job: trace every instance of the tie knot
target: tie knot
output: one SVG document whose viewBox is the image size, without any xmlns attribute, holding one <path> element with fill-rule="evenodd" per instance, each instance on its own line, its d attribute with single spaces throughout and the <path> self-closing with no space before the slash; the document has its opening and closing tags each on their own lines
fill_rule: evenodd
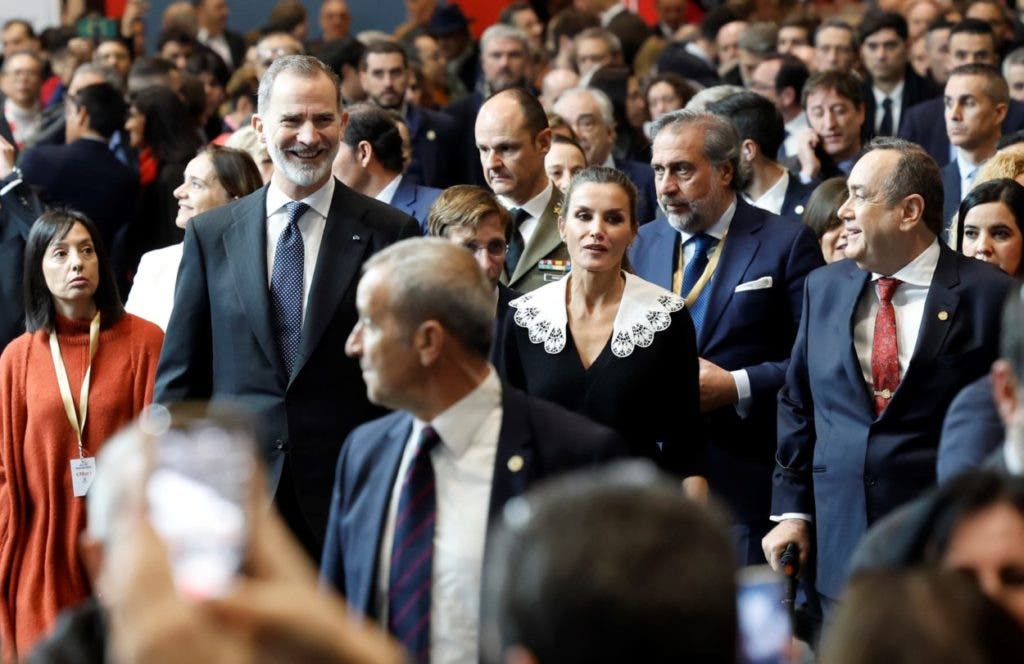
<svg viewBox="0 0 1024 664">
<path fill-rule="evenodd" d="M 423 456 L 429 454 L 441 441 L 440 437 L 436 431 L 432 426 L 427 425 L 422 430 L 419 439 L 419 443 L 417 452 L 417 456 Z"/>
<path fill-rule="evenodd" d="M 309 205 L 300 201 L 291 201 L 285 205 L 285 209 L 288 225 L 295 225 L 300 217 L 309 209 Z"/>
<path fill-rule="evenodd" d="M 529 212 L 523 208 L 513 208 L 509 210 L 512 220 L 513 230 L 518 229 L 521 224 L 530 216 Z"/>
<path fill-rule="evenodd" d="M 891 277 L 880 277 L 877 282 L 877 290 L 880 301 L 885 302 L 890 302 L 893 294 L 898 285 L 899 285 L 903 282 L 899 280 Z"/>
<path fill-rule="evenodd" d="M 892 100 L 890 98 L 886 97 L 882 102 L 883 109 L 887 111 L 891 109 L 892 104 Z"/>
<path fill-rule="evenodd" d="M 716 238 L 706 233 L 700 233 L 691 237 L 688 242 L 692 244 L 697 254 L 706 255 L 711 248 L 714 247 L 717 242 Z"/>
</svg>

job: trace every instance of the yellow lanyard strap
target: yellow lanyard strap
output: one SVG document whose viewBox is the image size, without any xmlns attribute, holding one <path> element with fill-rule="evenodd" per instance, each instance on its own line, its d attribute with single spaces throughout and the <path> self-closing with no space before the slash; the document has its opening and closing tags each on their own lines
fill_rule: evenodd
<svg viewBox="0 0 1024 664">
<path fill-rule="evenodd" d="M 709 256 L 709 261 L 697 282 L 694 285 L 689 294 L 685 298 L 685 303 L 688 308 L 692 308 L 700 294 L 712 277 L 717 267 L 727 235 L 726 233 L 712 250 Z M 682 248 L 680 248 L 680 255 L 682 255 Z"/>
<path fill-rule="evenodd" d="M 69 381 L 65 365 L 62 358 L 56 332 L 51 330 L 49 337 L 49 343 L 59 389 L 67 418 L 76 435 L 80 459 L 84 457 L 83 435 L 88 409 L 88 399 L 91 374 L 91 365 L 97 349 L 100 325 L 100 315 L 98 311 L 90 323 L 89 342 L 89 361 L 82 384 L 79 402 L 80 414 L 76 414 Z"/>
</svg>

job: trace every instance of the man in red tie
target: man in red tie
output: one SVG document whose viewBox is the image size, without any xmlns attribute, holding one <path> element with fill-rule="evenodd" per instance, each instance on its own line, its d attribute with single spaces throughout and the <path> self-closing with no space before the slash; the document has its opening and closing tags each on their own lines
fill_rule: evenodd
<svg viewBox="0 0 1024 664">
<path fill-rule="evenodd" d="M 938 166 L 922 148 L 900 139 L 880 138 L 871 142 L 848 178 L 849 198 L 839 211 L 849 237 L 845 255 L 849 258 L 811 273 L 806 281 L 801 322 L 779 404 L 779 437 L 771 516 L 778 524 L 762 541 L 766 556 L 775 567 L 787 543 L 797 544 L 802 562 L 808 560 L 812 529 L 816 537 L 816 588 L 826 615 L 841 592 L 850 554 L 870 524 L 933 485 L 940 427 L 947 407 L 960 388 L 986 372 L 998 354 L 999 319 L 1002 300 L 1013 281 L 991 267 L 953 252 L 937 239 L 942 230 L 942 185 Z"/>
</svg>

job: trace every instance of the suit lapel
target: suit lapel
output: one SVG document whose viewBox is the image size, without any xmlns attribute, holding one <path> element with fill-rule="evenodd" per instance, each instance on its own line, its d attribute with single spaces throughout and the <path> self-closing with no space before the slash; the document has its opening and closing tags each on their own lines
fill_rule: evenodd
<svg viewBox="0 0 1024 664">
<path fill-rule="evenodd" d="M 921 367 L 929 367 L 942 349 L 950 328 L 956 319 L 956 312 L 959 302 L 959 296 L 953 289 L 960 282 L 956 262 L 957 258 L 955 253 L 940 242 L 940 255 L 926 299 L 916 346 L 901 385 L 921 371 Z"/>
<path fill-rule="evenodd" d="M 392 200 L 392 205 L 411 213 L 414 207 L 416 199 L 416 187 L 404 176 L 396 190 Z"/>
<path fill-rule="evenodd" d="M 760 243 L 755 234 L 763 225 L 763 220 L 750 217 L 751 211 L 745 203 L 737 197 L 737 208 L 727 235 L 718 267 L 710 285 L 711 290 L 703 323 L 698 338 L 698 349 L 704 349 L 718 321 L 728 306 L 733 296 L 735 287 L 739 284 L 748 266 L 759 249 Z"/>
<path fill-rule="evenodd" d="M 680 248 L 681 236 L 664 218 L 655 221 L 657 232 L 652 238 L 654 245 L 647 248 L 651 255 L 649 265 L 653 266 L 651 272 L 652 280 L 669 290 L 672 289 L 673 276 L 677 261 L 677 252 Z"/>
<path fill-rule="evenodd" d="M 283 376 L 286 372 L 280 357 L 272 329 L 267 278 L 266 217 L 266 186 L 257 195 L 243 198 L 232 209 L 233 224 L 224 235 L 225 253 L 236 284 L 236 291 L 244 309 L 252 331 L 263 351 L 278 373 Z"/>
<path fill-rule="evenodd" d="M 495 461 L 489 507 L 489 523 L 496 523 L 504 506 L 508 500 L 525 492 L 531 476 L 537 472 L 533 439 L 529 428 L 528 405 L 523 394 L 503 382 L 502 389 L 502 399 L 503 413 Z"/>
<path fill-rule="evenodd" d="M 552 186 L 552 194 L 547 207 L 538 222 L 530 241 L 525 248 L 513 274 L 507 283 L 515 283 L 529 272 L 533 266 L 562 243 L 557 224 L 557 217 L 561 210 L 562 200 L 562 194 L 558 189 Z"/>
<path fill-rule="evenodd" d="M 834 323 L 831 332 L 837 341 L 837 348 L 843 357 L 843 365 L 856 394 L 862 395 L 863 406 L 874 416 L 874 406 L 866 386 L 854 343 L 854 327 L 857 308 L 861 295 L 870 277 L 870 273 L 860 269 L 850 260 L 848 278 L 838 283 L 834 296 L 837 303 Z"/>
<path fill-rule="evenodd" d="M 318 345 L 333 317 L 339 302 L 356 279 L 365 253 L 369 244 L 371 230 L 361 223 L 361 218 L 365 211 L 345 185 L 335 179 L 335 190 L 327 220 L 308 297 L 301 344 L 293 376 L 297 376 Z"/>
</svg>

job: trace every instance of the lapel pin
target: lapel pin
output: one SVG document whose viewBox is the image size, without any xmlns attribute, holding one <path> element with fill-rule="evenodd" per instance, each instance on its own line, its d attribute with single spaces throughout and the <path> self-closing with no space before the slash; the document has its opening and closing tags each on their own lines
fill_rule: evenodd
<svg viewBox="0 0 1024 664">
<path fill-rule="evenodd" d="M 947 311 L 943 310 L 943 311 L 938 312 L 937 316 L 940 321 L 946 321 L 949 317 L 949 315 Z"/>
<path fill-rule="evenodd" d="M 798 205 L 796 206 L 795 206 L 794 210 L 796 214 L 803 214 L 805 207 L 802 205 Z"/>
<path fill-rule="evenodd" d="M 519 455 L 514 455 L 508 459 L 507 466 L 508 470 L 514 473 L 518 472 L 523 469 L 524 463 L 523 458 Z"/>
<path fill-rule="evenodd" d="M 361 239 L 362 238 L 358 235 L 353 235 L 352 238 L 353 241 L 360 241 Z"/>
<path fill-rule="evenodd" d="M 434 130 L 428 130 L 426 134 L 426 137 L 428 141 L 434 141 L 436 138 L 436 134 Z"/>
</svg>

